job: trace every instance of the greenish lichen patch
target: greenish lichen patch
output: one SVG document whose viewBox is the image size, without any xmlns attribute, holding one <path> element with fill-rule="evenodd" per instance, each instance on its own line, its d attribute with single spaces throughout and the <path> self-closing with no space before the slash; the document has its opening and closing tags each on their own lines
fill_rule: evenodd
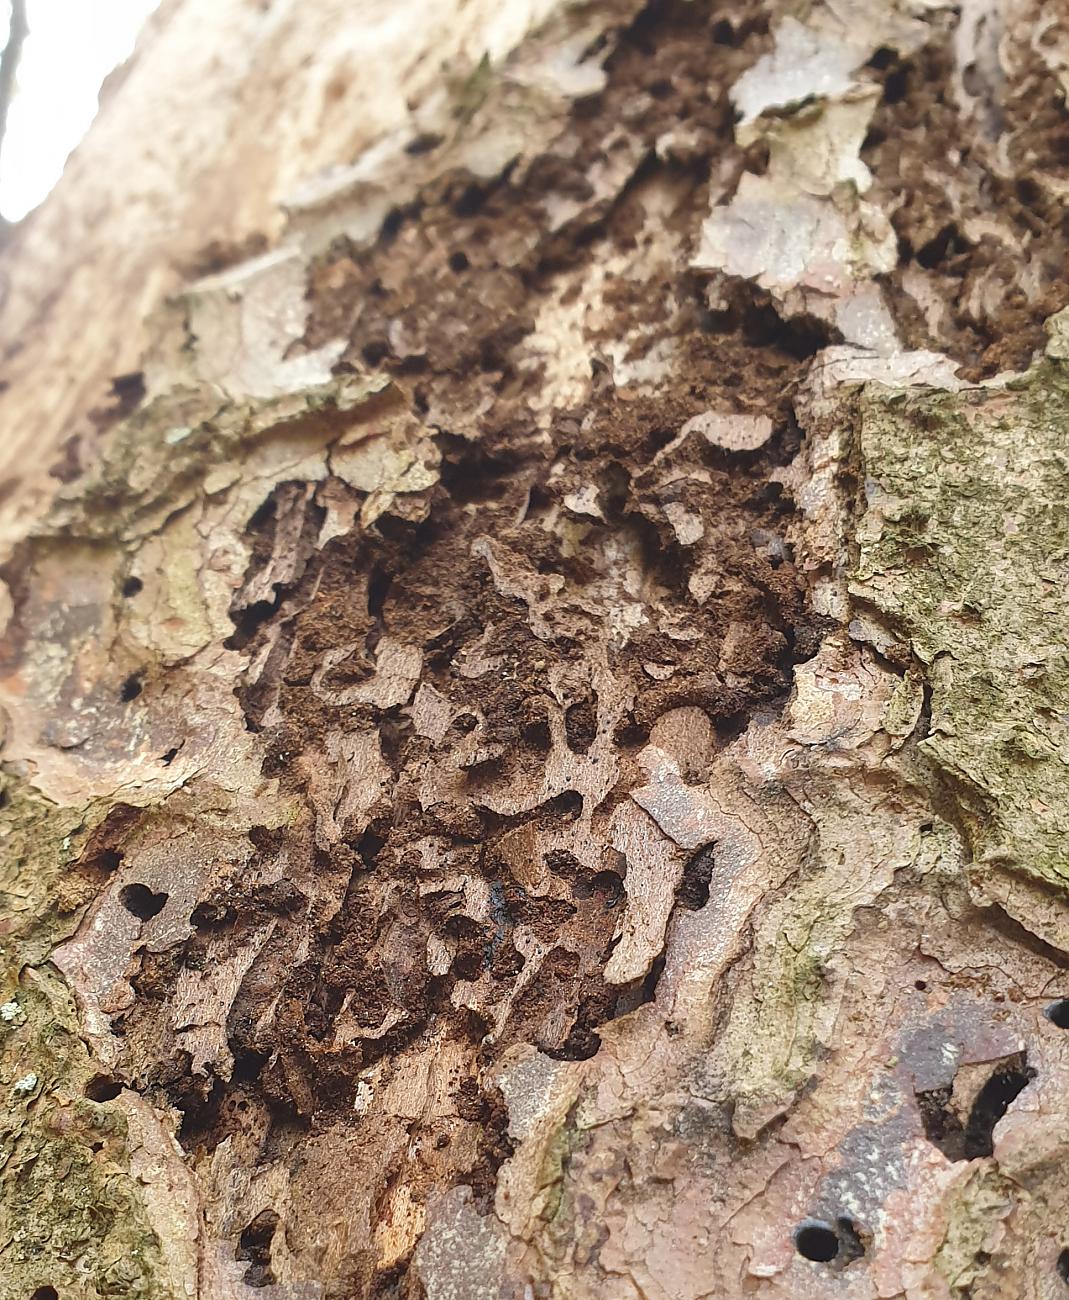
<svg viewBox="0 0 1069 1300">
<path fill-rule="evenodd" d="M 113 541 L 117 537 L 130 541 L 145 536 L 182 510 L 198 493 L 227 487 L 243 476 L 255 477 L 255 449 L 267 440 L 283 440 L 298 453 L 320 451 L 354 426 L 393 407 L 397 394 L 384 378 L 344 379 L 272 399 L 229 400 L 210 384 L 172 389 L 143 406 L 113 431 L 98 465 L 59 497 L 41 531 Z"/>
<path fill-rule="evenodd" d="M 106 1297 L 167 1297 L 173 1292 L 161 1282 L 161 1244 L 145 1213 L 139 1182 L 130 1175 L 126 1120 L 116 1104 L 86 1099 L 85 1090 L 95 1071 L 79 1034 L 75 1009 L 61 978 L 48 966 L 24 971 L 17 999 L 25 1020 L 4 1030 L 0 1039 L 0 1156 L 5 1174 L 0 1183 L 0 1296 L 27 1297 L 39 1287 L 52 1286 L 61 1296 L 97 1300 Z"/>
<path fill-rule="evenodd" d="M 26 783 L 10 776 L 0 776 L 3 805 L 0 809 L 0 913 L 4 918 L 0 941 L 4 964 L 0 993 L 6 1005 L 16 990 L 21 967 L 45 961 L 52 948 L 73 931 L 80 911 L 93 895 L 93 882 L 71 869 L 89 832 L 102 813 L 59 807 L 35 793 Z M 0 1014 L 0 1035 L 8 1020 Z"/>
<path fill-rule="evenodd" d="M 856 535 L 857 557 L 851 593 L 880 612 L 923 664 L 932 688 L 930 730 L 921 747 L 936 762 L 954 798 L 979 871 L 1008 869 L 1061 888 L 1069 884 L 1069 673 L 1066 631 L 1069 621 L 1069 386 L 1061 367 L 1045 362 L 1009 388 L 974 389 L 955 394 L 924 389 L 903 392 L 870 385 L 862 401 L 860 435 L 864 504 Z"/>
<path fill-rule="evenodd" d="M 997 1239 L 1001 1222 L 1013 1209 L 1013 1189 L 1008 1180 L 1000 1174 L 993 1162 L 984 1161 L 949 1199 L 945 1235 L 934 1260 L 935 1267 L 944 1278 L 953 1295 L 969 1295 L 972 1286 L 983 1273 Z"/>
<path fill-rule="evenodd" d="M 85 1090 L 96 1071 L 80 1034 L 76 1009 L 68 990 L 47 957 L 56 943 L 73 932 L 95 884 L 79 867 L 85 839 L 100 815 L 53 805 L 10 776 L 4 780 L 5 801 L 0 814 L 0 901 L 5 919 L 0 1017 L 0 1252 L 0 1296 L 24 1300 L 40 1287 L 52 1287 L 67 1300 L 167 1297 L 173 1293 L 160 1279 L 161 1244 L 147 1218 L 140 1183 L 131 1175 L 126 1120 L 119 1104 L 88 1099 Z"/>
</svg>

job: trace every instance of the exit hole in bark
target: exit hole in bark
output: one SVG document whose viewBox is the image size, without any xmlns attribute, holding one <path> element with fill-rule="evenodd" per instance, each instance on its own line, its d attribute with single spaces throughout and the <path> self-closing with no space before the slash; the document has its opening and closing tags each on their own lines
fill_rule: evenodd
<svg viewBox="0 0 1069 1300">
<path fill-rule="evenodd" d="M 710 894 L 710 884 L 715 863 L 713 844 L 702 846 L 687 862 L 676 892 L 676 902 L 685 909 L 694 911 L 701 910 L 707 904 Z"/>
<path fill-rule="evenodd" d="M 938 1147 L 948 1159 L 954 1161 L 975 1159 L 993 1154 L 993 1130 L 1006 1113 L 1012 1102 L 1036 1075 L 1036 1071 L 1027 1065 L 1026 1054 L 1019 1053 L 998 1065 L 978 1092 L 964 1121 L 961 1112 L 955 1107 L 952 1085 L 917 1093 L 917 1101 L 928 1140 Z"/>
<path fill-rule="evenodd" d="M 130 702 L 136 698 L 142 693 L 143 685 L 139 674 L 132 674 L 124 681 L 120 690 L 120 698 L 123 703 Z"/>
<path fill-rule="evenodd" d="M 414 137 L 405 147 L 406 152 L 414 157 L 431 152 L 441 144 L 443 138 L 439 133 L 425 132 Z"/>
<path fill-rule="evenodd" d="M 58 1300 L 58 1292 L 53 1286 L 45 1285 L 35 1289 L 30 1296 L 30 1300 Z"/>
<path fill-rule="evenodd" d="M 993 1129 L 1006 1113 L 1010 1105 L 1036 1075 L 1036 1071 L 1027 1066 L 1024 1053 L 998 1068 L 981 1090 L 971 1110 L 965 1134 L 965 1156 L 970 1159 L 993 1154 Z"/>
<path fill-rule="evenodd" d="M 795 1229 L 794 1244 L 799 1254 L 810 1261 L 820 1263 L 834 1263 L 843 1266 L 861 1257 L 865 1249 L 858 1232 L 857 1227 L 849 1217 L 839 1216 L 834 1223 L 825 1220 L 807 1219 Z"/>
<path fill-rule="evenodd" d="M 169 899 L 166 892 L 155 892 L 143 884 L 136 883 L 127 886 L 121 891 L 120 900 L 128 912 L 143 921 L 148 920 L 160 913 Z"/>
<path fill-rule="evenodd" d="M 1045 1008 L 1044 1014 L 1049 1021 L 1057 1027 L 1063 1029 L 1069 1029 L 1069 999 L 1062 999 L 1052 1003 Z"/>
<path fill-rule="evenodd" d="M 122 1084 L 109 1076 L 101 1074 L 95 1076 L 89 1080 L 84 1089 L 84 1094 L 88 1099 L 98 1102 L 104 1102 L 114 1100 L 122 1090 Z"/>
<path fill-rule="evenodd" d="M 1069 1285 L 1069 1249 L 1063 1249 L 1058 1256 L 1057 1265 L 1057 1270 L 1059 1275 L 1063 1282 Z"/>
<path fill-rule="evenodd" d="M 230 615 L 235 629 L 233 634 L 224 641 L 224 647 L 228 649 L 244 649 L 255 636 L 257 632 L 278 610 L 281 600 L 281 592 L 276 588 L 274 596 L 270 599 L 257 600 L 243 608 L 231 608 Z"/>
<path fill-rule="evenodd" d="M 240 1261 L 247 1261 L 249 1265 L 242 1280 L 250 1287 L 265 1287 L 276 1281 L 271 1268 L 271 1247 L 280 1216 L 273 1210 L 267 1209 L 258 1214 L 241 1233 L 235 1258 Z"/>
<path fill-rule="evenodd" d="M 816 1222 L 802 1224 L 795 1232 L 795 1244 L 798 1251 L 803 1257 L 815 1262 L 830 1262 L 839 1254 L 839 1243 L 837 1235 L 828 1224 Z"/>
</svg>

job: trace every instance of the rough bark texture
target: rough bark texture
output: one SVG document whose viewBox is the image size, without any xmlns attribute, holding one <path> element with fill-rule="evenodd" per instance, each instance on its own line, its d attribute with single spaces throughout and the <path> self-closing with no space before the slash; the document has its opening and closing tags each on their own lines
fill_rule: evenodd
<svg viewBox="0 0 1069 1300">
<path fill-rule="evenodd" d="M 5 430 L 22 477 L 8 479 L 3 702 L 0 1293 L 15 1299 L 594 1300 L 1054 1298 L 1069 1293 L 1069 920 L 1069 650 L 1069 284 L 1069 22 L 1038 0 L 609 3 L 366 7 L 175 0 L 161 11 L 60 191 L 5 249 Z M 162 142 L 126 124 L 170 113 L 199 74 L 212 86 Z M 128 202 L 138 162 L 155 168 L 149 222 Z M 72 212 L 96 229 L 45 263 Z M 276 188 L 329 163 L 284 205 Z M 122 373 L 111 408 L 98 401 L 102 378 Z"/>
</svg>

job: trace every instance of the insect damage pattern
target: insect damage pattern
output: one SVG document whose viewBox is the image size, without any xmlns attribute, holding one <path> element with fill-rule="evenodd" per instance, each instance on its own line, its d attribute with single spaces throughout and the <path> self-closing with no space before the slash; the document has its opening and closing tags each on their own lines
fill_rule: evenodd
<svg viewBox="0 0 1069 1300">
<path fill-rule="evenodd" d="M 556 13 L 498 68 L 479 62 L 452 86 L 442 116 L 360 170 L 300 195 L 278 245 L 195 280 L 159 313 L 139 404 L 62 470 L 55 502 L 7 564 L 5 886 L 13 905 L 1 1025 L 11 1152 L 3 1185 L 5 1285 L 92 1296 L 466 1297 L 1047 1296 L 1058 1280 L 1068 1039 L 1057 1015 L 1066 947 L 1060 843 L 1067 687 L 1055 627 L 1064 623 L 1065 367 L 1059 45 L 1027 5 L 1003 31 L 946 7 L 818 5 L 805 12 L 682 4 L 577 7 Z"/>
</svg>

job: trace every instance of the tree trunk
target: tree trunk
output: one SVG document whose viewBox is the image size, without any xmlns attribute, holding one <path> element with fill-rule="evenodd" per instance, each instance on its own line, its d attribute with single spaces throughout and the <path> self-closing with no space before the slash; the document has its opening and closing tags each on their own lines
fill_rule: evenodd
<svg viewBox="0 0 1069 1300">
<path fill-rule="evenodd" d="M 3 254 L 3 728 L 0 1295 L 16 1299 L 736 1300 L 1069 1297 L 1069 921 L 1069 313 L 1069 22 L 1038 0 L 741 2 L 165 0 L 52 199 L 9 235 Z"/>
</svg>

